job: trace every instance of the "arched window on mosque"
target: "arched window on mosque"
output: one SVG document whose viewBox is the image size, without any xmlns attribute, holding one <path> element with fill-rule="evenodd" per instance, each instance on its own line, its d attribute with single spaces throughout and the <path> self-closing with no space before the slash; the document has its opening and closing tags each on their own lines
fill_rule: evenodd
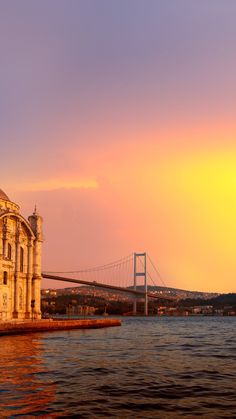
<svg viewBox="0 0 236 419">
<path fill-rule="evenodd" d="M 8 279 L 8 275 L 7 271 L 4 271 L 3 274 L 3 285 L 7 285 Z"/>
<path fill-rule="evenodd" d="M 8 243 L 7 253 L 7 257 L 10 261 L 12 258 L 12 248 L 10 243 Z"/>
<path fill-rule="evenodd" d="M 23 272 L 24 270 L 24 250 L 21 246 L 20 251 L 20 272 Z"/>
</svg>

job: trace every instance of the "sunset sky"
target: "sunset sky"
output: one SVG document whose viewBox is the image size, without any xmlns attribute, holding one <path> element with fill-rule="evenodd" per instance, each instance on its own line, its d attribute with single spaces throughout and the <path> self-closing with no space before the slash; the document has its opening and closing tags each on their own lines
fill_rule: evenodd
<svg viewBox="0 0 236 419">
<path fill-rule="evenodd" d="M 79 0 L 0 0 L 0 47 L 1 55 L 0 78 L 1 87 L 0 102 L 1 179 L 0 186 L 14 202 L 19 203 L 23 214 L 28 217 L 36 204 L 44 220 L 43 270 L 70 270 L 106 263 L 136 251 L 147 251 L 155 262 L 167 285 L 186 289 L 207 291 L 236 292 L 236 0 Z"/>
</svg>

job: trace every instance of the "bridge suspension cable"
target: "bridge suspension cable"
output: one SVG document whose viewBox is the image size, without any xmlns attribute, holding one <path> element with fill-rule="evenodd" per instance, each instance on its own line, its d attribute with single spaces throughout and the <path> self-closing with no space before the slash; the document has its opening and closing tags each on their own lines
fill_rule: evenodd
<svg viewBox="0 0 236 419">
<path fill-rule="evenodd" d="M 92 268 L 82 269 L 70 271 L 46 271 L 46 273 L 51 274 L 60 274 L 58 273 L 67 274 L 73 274 L 80 273 L 91 272 L 109 269 L 115 268 L 120 266 L 124 264 L 125 263 L 127 263 L 132 260 L 133 256 L 133 254 L 131 254 L 127 256 L 110 263 L 93 267 Z"/>
<path fill-rule="evenodd" d="M 164 281 L 160 273 L 151 259 L 148 253 L 147 256 L 147 257 L 149 261 L 151 264 L 151 265 L 156 273 L 157 273 L 158 277 L 162 283 L 164 287 L 168 288 L 167 287 L 167 286 Z M 158 286 L 156 282 L 154 280 L 152 275 L 151 275 L 149 270 L 147 270 L 147 273 L 148 279 L 149 277 L 155 287 L 157 287 Z M 140 261 L 144 269 L 144 264 L 141 258 Z"/>
<path fill-rule="evenodd" d="M 133 253 L 109 263 L 83 269 L 70 270 L 66 271 L 47 271 L 43 273 L 48 276 L 52 275 L 53 276 L 58 275 L 66 277 L 70 276 L 72 278 L 82 280 L 92 285 L 96 283 L 100 283 L 122 287 L 122 288 L 133 287 L 134 259 L 135 255 L 144 269 L 144 264 L 142 258 L 139 258 L 138 254 L 134 254 Z M 147 258 L 150 264 L 148 270 L 146 270 L 147 277 L 152 283 L 157 288 L 157 281 L 153 278 L 157 276 L 165 288 L 166 285 L 160 273 L 156 267 L 154 263 L 147 253 Z"/>
<path fill-rule="evenodd" d="M 147 255 L 148 259 L 150 262 L 153 268 L 157 274 L 164 287 L 168 287 L 167 286 L 159 271 L 156 267 L 154 263 L 151 259 L 148 253 Z"/>
</svg>

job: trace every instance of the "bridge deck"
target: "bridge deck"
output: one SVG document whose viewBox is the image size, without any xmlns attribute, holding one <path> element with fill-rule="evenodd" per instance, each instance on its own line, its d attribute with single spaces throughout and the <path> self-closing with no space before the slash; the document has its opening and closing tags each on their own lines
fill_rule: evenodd
<svg viewBox="0 0 236 419">
<path fill-rule="evenodd" d="M 104 288 L 106 289 L 119 291 L 125 293 L 132 294 L 137 296 L 144 297 L 145 295 L 145 291 L 137 290 L 135 290 L 131 288 L 126 288 L 113 285 L 104 284 L 97 282 L 96 281 L 92 282 L 87 281 L 78 279 L 70 278 L 63 277 L 45 273 L 42 273 L 42 277 L 46 279 L 58 280 L 59 281 L 67 282 L 92 286 L 100 288 Z M 158 295 L 151 293 L 147 293 L 148 297 L 155 298 L 155 299 L 160 298 L 170 298 L 171 300 L 171 297 L 166 297 Z"/>
</svg>

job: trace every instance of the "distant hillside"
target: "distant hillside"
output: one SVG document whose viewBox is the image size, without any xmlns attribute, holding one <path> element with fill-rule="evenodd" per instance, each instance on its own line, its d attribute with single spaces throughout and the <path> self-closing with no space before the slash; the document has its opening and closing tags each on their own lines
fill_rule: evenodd
<svg viewBox="0 0 236 419">
<path fill-rule="evenodd" d="M 236 293 L 230 293 L 226 294 L 222 294 L 212 298 L 206 299 L 203 301 L 200 299 L 192 299 L 190 298 L 184 299 L 179 302 L 180 304 L 184 304 L 185 306 L 202 305 L 211 305 L 215 307 L 216 308 L 221 308 L 227 306 L 229 306 L 236 307 Z"/>
<path fill-rule="evenodd" d="M 168 297 L 173 297 L 177 299 L 195 299 L 208 300 L 214 298 L 216 298 L 220 295 L 217 293 L 209 293 L 198 291 L 192 291 L 175 288 L 160 286 L 150 286 L 149 284 L 148 289 L 149 292 L 154 293 L 160 296 L 161 299 L 162 295 L 164 298 Z M 69 287 L 55 290 L 57 295 L 62 294 L 69 294 L 67 295 L 81 293 L 83 294 L 90 293 L 103 296 L 105 294 L 121 295 L 125 295 L 124 293 L 116 290 L 109 289 L 97 288 L 93 286 L 77 286 L 73 287 Z M 136 290 L 144 291 L 144 286 L 138 285 Z M 133 287 L 131 286 L 126 289 L 132 289 Z M 44 290 L 41 291 L 44 293 Z"/>
<path fill-rule="evenodd" d="M 217 293 L 213 293 L 197 291 L 182 290 L 182 289 L 168 287 L 160 286 L 148 286 L 148 291 L 150 292 L 157 293 L 161 295 L 168 295 L 183 299 L 189 298 L 196 299 L 206 299 L 218 297 L 220 295 Z M 137 286 L 138 291 L 139 290 L 144 290 L 144 286 Z M 128 287 L 131 288 L 133 287 Z"/>
</svg>

